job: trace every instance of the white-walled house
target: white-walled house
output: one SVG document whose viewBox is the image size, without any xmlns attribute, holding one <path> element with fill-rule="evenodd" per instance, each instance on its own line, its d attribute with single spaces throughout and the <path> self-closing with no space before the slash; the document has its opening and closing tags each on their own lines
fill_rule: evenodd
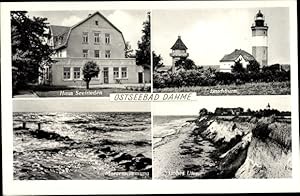
<svg viewBox="0 0 300 196">
<path fill-rule="evenodd" d="M 125 40 L 121 31 L 115 26 L 99 12 L 95 12 L 94 14 L 91 14 L 78 23 L 70 27 L 64 26 L 50 25 L 50 31 L 51 37 L 48 41 L 48 44 L 53 48 L 55 52 L 51 59 L 57 61 L 50 67 L 45 67 L 42 79 L 40 83 L 52 85 L 75 86 L 85 86 L 82 72 L 84 64 L 90 61 L 96 62 L 100 69 L 98 76 L 93 78 L 90 83 L 91 85 L 114 84 L 137 84 L 150 83 L 150 66 L 140 66 L 136 64 L 136 58 L 125 58 Z"/>
<path fill-rule="evenodd" d="M 255 59 L 252 55 L 245 51 L 240 49 L 235 49 L 232 53 L 225 55 L 220 61 L 220 72 L 231 72 L 232 68 L 232 67 L 235 63 L 236 62 L 240 61 L 244 68 L 246 68 L 250 61 L 256 60 Z"/>
</svg>

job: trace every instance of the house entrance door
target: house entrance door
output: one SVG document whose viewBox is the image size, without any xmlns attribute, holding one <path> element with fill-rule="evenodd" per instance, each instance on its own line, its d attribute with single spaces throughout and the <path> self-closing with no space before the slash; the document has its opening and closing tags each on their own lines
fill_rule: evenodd
<svg viewBox="0 0 300 196">
<path fill-rule="evenodd" d="M 138 75 L 138 83 L 143 83 L 143 72 L 139 72 Z"/>
<path fill-rule="evenodd" d="M 109 82 L 109 72 L 108 68 L 104 68 L 103 71 L 103 80 L 105 84 L 108 84 Z"/>
</svg>

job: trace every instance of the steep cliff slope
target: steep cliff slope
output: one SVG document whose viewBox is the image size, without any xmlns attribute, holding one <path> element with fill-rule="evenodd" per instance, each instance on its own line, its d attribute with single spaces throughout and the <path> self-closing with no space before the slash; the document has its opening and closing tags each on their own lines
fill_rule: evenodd
<svg viewBox="0 0 300 196">
<path fill-rule="evenodd" d="M 202 178 L 285 178 L 291 176 L 292 165 L 291 160 L 291 127 L 289 122 L 277 121 L 275 116 L 258 119 L 254 117 L 235 117 L 231 119 L 222 119 L 222 117 L 212 116 L 198 118 L 198 123 L 199 129 L 194 131 L 204 139 L 213 143 L 216 149 L 210 156 L 218 163 L 206 173 Z"/>
<path fill-rule="evenodd" d="M 238 170 L 235 175 L 236 178 L 286 178 L 291 177 L 292 173 L 292 163 L 291 140 L 291 129 L 290 124 L 286 123 L 275 122 L 274 118 L 270 118 L 268 119 L 261 119 L 258 123 L 255 129 L 251 130 L 253 131 L 252 138 L 250 145 L 248 149 L 247 157 L 245 162 Z"/>
</svg>

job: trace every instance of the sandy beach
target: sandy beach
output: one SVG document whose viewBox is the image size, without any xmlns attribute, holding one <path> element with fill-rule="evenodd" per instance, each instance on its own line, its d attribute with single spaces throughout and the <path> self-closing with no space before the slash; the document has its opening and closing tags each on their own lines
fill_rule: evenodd
<svg viewBox="0 0 300 196">
<path fill-rule="evenodd" d="M 189 121 L 192 119 L 182 118 L 180 120 L 176 119 L 169 122 L 162 123 L 157 129 L 161 132 L 175 132 L 171 135 L 168 135 L 155 144 L 154 145 L 154 156 L 153 163 L 154 171 L 153 175 L 154 179 L 184 179 L 188 178 L 191 179 L 200 178 L 210 170 L 215 167 L 215 163 L 210 156 L 212 152 L 216 150 L 213 144 L 207 140 L 203 139 L 199 134 L 194 134 L 194 131 L 197 127 L 195 123 Z M 162 126 L 165 130 L 159 130 Z M 160 134 L 156 133 L 158 135 Z"/>
<path fill-rule="evenodd" d="M 176 133 L 167 137 L 162 140 L 160 145 L 154 147 L 153 155 L 154 153 L 153 166 L 155 167 L 153 175 L 154 179 L 168 179 L 175 178 L 176 176 L 184 174 L 184 170 L 183 169 L 185 164 L 185 160 L 180 153 L 180 145 L 184 140 L 188 138 L 191 133 L 193 129 L 192 128 L 196 125 L 193 123 L 187 123 L 183 120 L 183 124 L 179 124 L 175 127 Z"/>
</svg>

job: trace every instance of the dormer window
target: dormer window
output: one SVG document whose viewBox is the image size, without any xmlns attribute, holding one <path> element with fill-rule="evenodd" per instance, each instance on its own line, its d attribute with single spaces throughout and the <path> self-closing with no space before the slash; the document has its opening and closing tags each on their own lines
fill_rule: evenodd
<svg viewBox="0 0 300 196">
<path fill-rule="evenodd" d="M 58 44 L 62 44 L 63 40 L 63 38 L 64 37 L 60 36 L 58 38 Z"/>
<path fill-rule="evenodd" d="M 95 24 L 96 25 L 98 26 L 98 21 L 96 19 Z"/>
</svg>

